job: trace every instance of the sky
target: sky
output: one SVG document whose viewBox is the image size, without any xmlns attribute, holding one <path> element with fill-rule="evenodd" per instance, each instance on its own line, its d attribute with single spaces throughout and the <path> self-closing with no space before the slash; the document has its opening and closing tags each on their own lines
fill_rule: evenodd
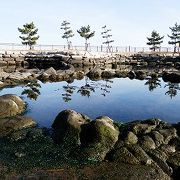
<svg viewBox="0 0 180 180">
<path fill-rule="evenodd" d="M 134 46 L 139 47 L 146 46 L 147 38 L 151 33 L 153 29 L 165 36 L 163 46 L 168 46 L 168 41 L 167 34 L 171 33 L 169 27 L 173 26 L 176 22 L 180 24 L 180 0 L 27 0 L 0 0 L 0 43 L 21 43 L 19 36 L 20 34 L 16 28 L 21 27 L 25 24 L 33 21 L 38 30 L 40 37 L 37 44 L 54 44 L 63 45 L 67 42 L 61 38 L 63 32 L 60 28 L 62 21 L 66 20 L 70 22 L 75 35 L 71 40 L 74 45 L 84 45 L 84 39 L 80 37 L 77 31 L 81 26 L 90 25 L 91 29 L 96 32 L 94 37 L 89 40 L 91 45 L 101 45 L 103 40 L 101 36 L 102 26 L 106 25 L 111 31 L 114 46 Z"/>
</svg>

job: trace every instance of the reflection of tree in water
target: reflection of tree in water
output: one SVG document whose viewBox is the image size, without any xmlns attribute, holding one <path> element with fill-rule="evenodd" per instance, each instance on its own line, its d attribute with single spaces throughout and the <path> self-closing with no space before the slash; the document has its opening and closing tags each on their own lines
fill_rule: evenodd
<svg viewBox="0 0 180 180">
<path fill-rule="evenodd" d="M 165 87 L 168 87 L 168 91 L 164 94 L 170 96 L 171 99 L 177 95 L 177 90 L 180 90 L 179 83 L 175 83 L 167 82 L 169 83 L 165 85 Z"/>
<path fill-rule="evenodd" d="M 27 88 L 26 90 L 25 88 L 21 94 L 24 95 L 28 95 L 26 96 L 30 99 L 37 100 L 37 98 L 40 94 L 39 88 L 41 88 L 40 84 L 36 81 L 34 80 L 32 81 L 28 81 L 27 85 L 24 87 L 28 87 Z"/>
<path fill-rule="evenodd" d="M 110 83 L 114 83 L 113 82 L 112 80 L 103 80 L 103 82 L 95 82 L 91 81 L 88 77 L 85 77 L 85 85 L 84 85 L 80 87 L 75 86 L 71 86 L 69 83 L 65 86 L 63 86 L 63 90 L 66 92 L 62 94 L 63 100 L 66 102 L 68 102 L 72 100 L 72 95 L 77 88 L 77 93 L 78 93 L 82 96 L 86 97 L 90 97 L 92 93 L 95 93 L 95 90 L 99 88 L 102 92 L 102 94 L 100 95 L 106 96 L 107 93 L 110 93 L 109 89 L 111 88 Z"/>
<path fill-rule="evenodd" d="M 91 97 L 90 96 L 91 92 L 95 92 L 95 87 L 91 84 L 89 84 L 89 78 L 87 77 L 85 77 L 85 85 L 80 87 L 78 91 L 76 92 L 79 93 L 83 96 Z"/>
<path fill-rule="evenodd" d="M 71 101 L 72 98 L 71 97 L 74 92 L 76 88 L 75 86 L 70 85 L 70 81 L 69 83 L 68 81 L 66 86 L 63 86 L 63 88 L 65 92 L 66 93 L 62 94 L 63 99 L 66 103 L 67 102 Z"/>
<path fill-rule="evenodd" d="M 147 82 L 144 84 L 149 86 L 149 91 L 152 91 L 158 87 L 161 87 L 161 85 L 160 81 L 157 76 L 153 75 L 149 78 L 148 78 Z"/>
<path fill-rule="evenodd" d="M 109 84 L 114 82 L 111 80 L 107 80 L 109 79 L 103 81 L 105 81 L 105 84 L 102 84 L 101 87 L 102 92 L 103 90 L 102 95 L 105 96 L 106 96 L 107 93 L 110 93 L 109 89 L 113 87 L 109 86 L 111 85 Z"/>
</svg>

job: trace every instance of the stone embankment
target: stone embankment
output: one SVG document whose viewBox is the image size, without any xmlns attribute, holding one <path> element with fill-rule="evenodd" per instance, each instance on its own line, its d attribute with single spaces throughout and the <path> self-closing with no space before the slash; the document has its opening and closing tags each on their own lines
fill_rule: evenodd
<svg viewBox="0 0 180 180">
<path fill-rule="evenodd" d="M 13 53 L 5 54 L 1 54 L 0 52 L 0 67 L 3 66 L 23 66 L 27 64 L 24 60 L 25 60 L 24 57 L 25 59 L 25 54 L 19 53 L 15 54 Z"/>
<path fill-rule="evenodd" d="M 0 66 L 10 66 L 15 65 L 20 66 L 29 65 L 32 67 L 44 68 L 46 67 L 47 68 L 52 66 L 58 68 L 62 66 L 62 62 L 73 65 L 73 66 L 77 67 L 90 66 L 114 64 L 114 65 L 119 64 L 133 65 L 144 66 L 156 66 L 156 65 L 176 67 L 176 68 L 180 69 L 180 60 L 179 56 L 172 56 L 172 54 L 145 53 L 138 53 L 134 54 L 124 53 L 100 53 L 86 52 L 88 53 L 74 51 L 70 52 L 61 51 L 59 52 L 20 52 L 17 51 L 13 52 L 7 52 L 3 54 L 1 52 L 0 57 Z"/>
</svg>

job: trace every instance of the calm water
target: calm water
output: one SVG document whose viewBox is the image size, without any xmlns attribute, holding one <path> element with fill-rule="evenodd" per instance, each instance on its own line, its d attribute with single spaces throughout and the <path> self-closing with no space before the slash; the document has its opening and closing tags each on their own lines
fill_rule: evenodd
<svg viewBox="0 0 180 180">
<path fill-rule="evenodd" d="M 125 122 L 134 120 L 151 118 L 156 117 L 169 122 L 180 122 L 180 89 L 178 84 L 165 83 L 161 79 L 153 81 L 151 79 L 142 81 L 138 80 L 131 80 L 127 78 L 117 78 L 110 80 L 92 81 L 85 77 L 83 80 L 76 80 L 70 83 L 65 82 L 49 83 L 44 84 L 40 82 L 39 83 L 41 87 L 35 87 L 34 89 L 39 95 L 36 100 L 28 98 L 26 94 L 22 95 L 22 92 L 31 88 L 26 86 L 22 87 L 7 88 L 0 91 L 0 95 L 8 93 L 13 93 L 22 97 L 28 104 L 26 115 L 33 117 L 38 122 L 40 126 L 50 127 L 55 118 L 59 112 L 65 109 L 73 109 L 79 112 L 86 114 L 92 118 L 96 118 L 97 116 L 106 115 L 115 120 Z"/>
</svg>

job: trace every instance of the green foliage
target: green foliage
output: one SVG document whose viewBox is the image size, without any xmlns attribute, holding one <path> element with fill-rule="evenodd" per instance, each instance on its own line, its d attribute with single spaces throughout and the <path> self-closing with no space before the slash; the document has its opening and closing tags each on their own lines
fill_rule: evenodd
<svg viewBox="0 0 180 180">
<path fill-rule="evenodd" d="M 23 35 L 25 36 L 18 36 L 22 39 L 22 43 L 23 45 L 27 45 L 31 48 L 29 49 L 32 49 L 32 46 L 36 44 L 36 42 L 39 38 L 39 36 L 37 36 L 38 29 L 35 26 L 33 22 L 29 23 L 25 23 L 27 24 L 23 25 L 23 28 L 18 28 L 18 31 Z"/>
<path fill-rule="evenodd" d="M 150 50 L 156 51 L 156 50 L 160 48 L 160 44 L 164 42 L 163 41 L 162 38 L 163 40 L 164 36 L 160 36 L 158 32 L 157 34 L 157 31 L 153 30 L 151 34 L 151 37 L 147 37 L 148 40 L 147 45 L 153 46 L 149 48 L 151 49 Z"/>
<path fill-rule="evenodd" d="M 87 45 L 87 40 L 94 36 L 95 35 L 95 31 L 91 32 L 91 31 L 89 24 L 88 26 L 83 26 L 78 30 L 77 31 L 81 37 L 85 38 L 86 42 L 85 43 L 85 51 L 87 51 L 88 43 Z"/>
<path fill-rule="evenodd" d="M 172 40 L 168 42 L 169 44 L 174 45 L 174 52 L 176 52 L 176 48 L 178 43 L 180 43 L 180 24 L 179 26 L 176 22 L 174 26 L 175 27 L 169 27 L 171 31 L 171 35 L 168 35 L 168 37 Z"/>
<path fill-rule="evenodd" d="M 63 21 L 61 25 L 61 29 L 64 30 L 64 34 L 63 34 L 62 38 L 67 40 L 68 48 L 69 49 L 70 49 L 71 41 L 70 43 L 69 38 L 72 38 L 74 36 L 73 32 L 70 27 L 70 25 L 69 27 L 70 23 L 66 21 Z"/>
</svg>

